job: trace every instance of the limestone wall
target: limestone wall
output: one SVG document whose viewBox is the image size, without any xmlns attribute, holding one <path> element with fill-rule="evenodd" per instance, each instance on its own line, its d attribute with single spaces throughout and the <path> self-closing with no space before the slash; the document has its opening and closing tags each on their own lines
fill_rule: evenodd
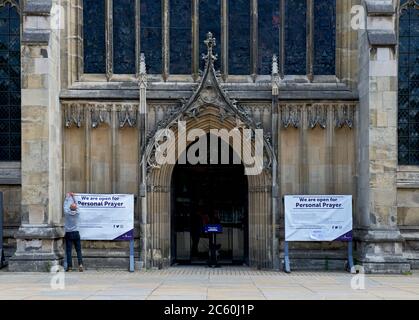
<svg viewBox="0 0 419 320">
<path fill-rule="evenodd" d="M 397 181 L 397 187 L 398 185 L 397 197 L 398 213 L 397 211 L 398 221 L 398 225 L 405 241 L 404 244 L 404 255 L 410 262 L 412 268 L 417 269 L 419 268 L 419 168 L 412 166 L 402 166 L 398 168 Z"/>
<path fill-rule="evenodd" d="M 21 185 L 1 185 L 0 190 L 3 194 L 4 223 L 3 235 L 4 245 L 6 260 L 12 256 L 16 248 L 16 241 L 14 237 L 20 225 L 21 221 L 21 212 L 20 208 L 21 198 Z"/>
<path fill-rule="evenodd" d="M 78 109 L 67 115 L 63 131 L 64 161 L 64 192 L 107 194 L 111 193 L 120 194 L 135 194 L 135 237 L 139 239 L 139 203 L 138 198 L 139 184 L 138 180 L 139 156 L 139 132 L 137 126 L 120 128 L 121 108 L 129 104 L 118 102 L 110 102 L 105 104 L 84 102 L 76 104 L 67 104 L 61 106 L 70 113 L 71 106 L 76 105 Z M 127 266 L 128 248 L 128 242 L 115 242 L 83 241 L 83 247 L 87 265 L 93 265 L 111 267 L 123 267 Z M 103 108 L 107 110 L 101 115 L 95 112 L 96 108 Z M 77 124 L 77 114 L 80 114 L 80 128 Z M 138 249 L 138 240 L 136 245 Z"/>
<path fill-rule="evenodd" d="M 356 201 L 356 160 L 357 104 L 353 102 L 335 101 L 316 102 L 281 102 L 280 110 L 278 138 L 280 146 L 279 159 L 280 196 L 292 194 L 348 194 L 354 196 L 354 209 Z M 136 254 L 140 253 L 140 202 L 138 201 L 140 181 L 138 169 L 140 165 L 138 148 L 140 134 L 136 123 L 131 126 L 121 120 L 127 116 L 126 110 L 138 108 L 138 104 L 130 102 L 65 101 L 61 104 L 65 114 L 64 143 L 64 191 L 96 193 L 130 193 L 136 196 L 135 218 L 136 228 Z M 153 179 L 148 200 L 149 230 L 149 243 L 153 250 L 159 250 L 166 266 L 170 264 L 170 185 L 171 177 L 162 173 L 157 180 Z M 301 245 L 292 244 L 292 257 L 295 268 L 324 269 L 343 269 L 346 257 L 345 245 L 338 243 L 318 243 Z M 264 220 L 259 222 L 257 212 L 270 212 L 270 191 L 269 182 L 249 188 L 249 201 L 250 223 L 250 259 L 255 266 L 259 265 L 259 255 L 271 256 L 260 242 L 260 236 L 270 237 L 269 227 L 261 235 L 251 231 L 259 225 L 268 226 L 271 216 L 260 215 Z M 119 243 L 87 241 L 83 244 L 88 263 L 103 266 L 122 266 L 127 256 L 127 243 Z M 170 113 L 179 108 L 179 103 L 173 102 L 148 102 L 148 126 L 150 131 Z M 269 131 L 271 126 L 271 105 L 266 102 L 252 103 L 242 105 Z M 281 214 L 280 231 L 283 240 L 283 206 L 279 208 Z M 268 257 L 260 265 L 271 265 Z M 132 112 L 130 120 L 137 120 L 136 115 Z M 218 127 L 214 118 L 211 127 Z"/>
<path fill-rule="evenodd" d="M 287 104 L 281 102 L 280 109 L 279 154 L 280 171 L 279 169 L 281 198 L 286 195 L 296 195 L 303 194 L 318 195 L 325 194 L 352 195 L 354 200 L 354 208 L 356 208 L 357 197 L 356 190 L 356 160 L 357 156 L 356 139 L 358 127 L 357 119 L 358 109 L 356 104 L 346 103 L 323 103 L 291 102 Z M 343 269 L 346 257 L 345 244 L 341 243 L 291 243 L 290 248 L 291 261 L 293 268 L 310 270 L 317 269 L 321 270 L 330 269 Z M 283 234 L 283 206 L 281 206 L 281 231 Z M 358 225 L 356 219 L 353 224 Z"/>
</svg>

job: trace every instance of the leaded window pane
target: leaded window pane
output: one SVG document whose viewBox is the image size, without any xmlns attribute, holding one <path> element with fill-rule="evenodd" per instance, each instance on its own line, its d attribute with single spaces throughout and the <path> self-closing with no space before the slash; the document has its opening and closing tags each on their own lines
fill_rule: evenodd
<svg viewBox="0 0 419 320">
<path fill-rule="evenodd" d="M 20 67 L 20 20 L 17 8 L 8 3 L 0 8 L 0 161 L 20 161 L 21 155 L 21 96 L 20 92 L 21 88 Z"/>
<path fill-rule="evenodd" d="M 216 38 L 217 46 L 213 49 L 218 56 L 217 62 L 215 60 L 215 68 L 218 69 L 220 68 L 221 37 L 221 0 L 199 0 L 199 34 L 200 50 L 200 54 L 206 53 L 207 50 L 204 41 L 206 38 L 208 32 L 212 33 L 214 38 Z M 201 66 L 203 69 L 203 62 Z"/>
<path fill-rule="evenodd" d="M 140 22 L 141 38 L 140 42 L 141 50 L 145 57 L 148 69 L 147 72 L 151 74 L 162 74 L 162 2 L 158 0 L 142 0 L 140 7 Z"/>
<path fill-rule="evenodd" d="M 271 74 L 272 58 L 274 54 L 278 56 L 279 54 L 279 45 L 280 23 L 280 0 L 258 0 L 258 53 L 258 74 L 265 75 Z"/>
<path fill-rule="evenodd" d="M 399 26 L 400 30 L 399 35 L 399 70 L 398 117 L 398 124 L 399 164 L 404 165 L 419 165 L 419 36 L 418 32 L 419 26 L 419 10 L 409 5 L 407 8 L 403 9 L 400 18 Z"/>
<path fill-rule="evenodd" d="M 113 70 L 115 74 L 135 74 L 136 70 L 136 34 L 135 30 L 136 26 L 135 11 L 135 0 L 118 0 L 113 2 L 113 49 L 114 57 Z"/>
<path fill-rule="evenodd" d="M 106 48 L 105 23 L 106 19 L 105 12 L 105 0 L 83 0 L 83 20 L 84 66 L 84 72 L 90 74 L 101 74 L 106 73 Z"/>
<path fill-rule="evenodd" d="M 229 3 L 229 74 L 236 75 L 243 75 L 250 74 L 250 32 L 251 18 L 250 14 L 251 10 L 251 0 L 229 0 L 228 5 Z"/>
<path fill-rule="evenodd" d="M 170 0 L 170 74 L 190 74 L 192 70 L 192 0 Z"/>
<path fill-rule="evenodd" d="M 307 0 L 285 0 L 285 55 L 284 72 L 288 75 L 306 75 L 306 40 L 307 32 L 306 28 L 307 24 Z"/>
<path fill-rule="evenodd" d="M 314 0 L 314 54 L 313 73 L 319 75 L 335 75 L 335 70 L 336 30 L 336 0 Z"/>
</svg>

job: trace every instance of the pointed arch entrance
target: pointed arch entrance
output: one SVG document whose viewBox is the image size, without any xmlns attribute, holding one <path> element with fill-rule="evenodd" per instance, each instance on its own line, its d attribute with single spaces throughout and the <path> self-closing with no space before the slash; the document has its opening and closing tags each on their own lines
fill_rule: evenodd
<svg viewBox="0 0 419 320">
<path fill-rule="evenodd" d="M 244 157 L 251 158 L 256 142 L 256 134 L 261 128 L 242 107 L 230 99 L 219 83 L 218 74 L 214 68 L 214 61 L 213 48 L 215 44 L 215 40 L 209 32 L 205 42 L 208 48 L 208 53 L 204 57 L 206 65 L 198 88 L 188 101 L 184 102 L 181 108 L 161 121 L 147 140 L 142 160 L 142 189 L 144 189 L 142 211 L 143 219 L 142 243 L 144 250 L 143 260 L 147 266 L 158 267 L 169 267 L 173 259 L 172 252 L 174 244 L 171 236 L 172 224 L 171 216 L 172 208 L 171 194 L 173 189 L 172 178 L 176 162 L 172 164 L 167 163 L 160 165 L 157 160 L 157 151 L 162 143 L 161 138 L 162 132 L 170 131 L 175 139 L 170 139 L 166 146 L 167 154 L 182 154 L 187 145 L 181 150 L 177 150 L 179 140 L 184 134 L 179 126 L 179 122 L 183 122 L 185 132 L 198 129 L 209 135 L 213 129 L 232 131 L 242 133 L 245 129 L 250 131 L 251 148 L 242 148 L 242 152 L 236 152 Z M 256 174 L 247 176 L 247 197 L 248 227 L 247 231 L 248 241 L 248 261 L 250 266 L 260 268 L 272 268 L 275 251 L 278 240 L 276 234 L 274 217 L 272 211 L 273 201 L 272 192 L 273 188 L 272 173 L 272 166 L 276 164 L 276 157 L 271 146 L 269 134 L 263 133 L 263 163 L 259 163 L 262 170 Z M 236 151 L 237 145 L 229 141 L 230 146 Z"/>
<path fill-rule="evenodd" d="M 219 137 L 213 137 L 207 135 L 207 160 L 205 164 L 183 164 L 178 162 L 174 167 L 171 185 L 171 248 L 172 264 L 187 264 L 198 265 L 207 263 L 209 256 L 209 236 L 204 233 L 204 225 L 209 224 L 222 224 L 223 232 L 216 236 L 219 248 L 218 262 L 222 265 L 230 264 L 241 265 L 249 263 L 248 242 L 248 183 L 243 164 L 233 163 L 234 150 L 226 144 L 226 148 L 229 152 L 229 163 L 225 164 L 221 161 L 222 141 Z M 218 164 L 211 164 L 210 139 L 218 139 Z"/>
</svg>

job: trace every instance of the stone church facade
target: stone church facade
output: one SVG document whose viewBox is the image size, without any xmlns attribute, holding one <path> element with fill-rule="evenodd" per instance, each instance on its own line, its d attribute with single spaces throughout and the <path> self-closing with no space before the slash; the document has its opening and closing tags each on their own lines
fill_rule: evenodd
<svg viewBox="0 0 419 320">
<path fill-rule="evenodd" d="M 309 194 L 353 195 L 354 245 L 356 263 L 372 273 L 402 273 L 419 267 L 419 75 L 418 59 L 419 55 L 419 1 L 412 0 L 128 0 L 0 0 L 1 95 L 7 97 L 0 110 L 0 192 L 4 192 L 4 236 L 9 269 L 13 271 L 45 271 L 49 266 L 63 262 L 63 197 L 66 192 L 135 194 L 135 258 L 140 268 L 169 267 L 180 257 L 174 243 L 180 246 L 173 223 L 177 208 L 174 198 L 178 187 L 173 178 L 179 165 L 156 165 L 156 136 L 161 128 L 179 132 L 178 121 L 185 121 L 187 129 L 198 128 L 207 133 L 212 129 L 264 129 L 263 172 L 235 184 L 244 190 L 246 219 L 242 241 L 243 262 L 253 268 L 282 270 L 284 254 L 284 217 L 283 196 Z M 292 243 L 291 261 L 295 269 L 321 270 L 344 269 L 347 247 L 341 243 Z M 128 243 L 84 241 L 83 248 L 87 266 L 122 267 L 128 262 Z"/>
</svg>

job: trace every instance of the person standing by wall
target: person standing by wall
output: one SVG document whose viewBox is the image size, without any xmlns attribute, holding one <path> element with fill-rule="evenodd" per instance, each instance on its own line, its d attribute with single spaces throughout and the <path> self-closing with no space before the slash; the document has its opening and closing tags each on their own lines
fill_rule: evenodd
<svg viewBox="0 0 419 320">
<path fill-rule="evenodd" d="M 67 268 L 66 272 L 71 272 L 73 267 L 72 258 L 72 249 L 73 243 L 76 250 L 78 261 L 79 269 L 79 273 L 84 271 L 82 255 L 81 248 L 81 244 L 80 235 L 78 229 L 79 211 L 74 197 L 74 193 L 70 192 L 66 196 L 64 203 L 65 225 L 65 242 L 66 250 Z"/>
</svg>

